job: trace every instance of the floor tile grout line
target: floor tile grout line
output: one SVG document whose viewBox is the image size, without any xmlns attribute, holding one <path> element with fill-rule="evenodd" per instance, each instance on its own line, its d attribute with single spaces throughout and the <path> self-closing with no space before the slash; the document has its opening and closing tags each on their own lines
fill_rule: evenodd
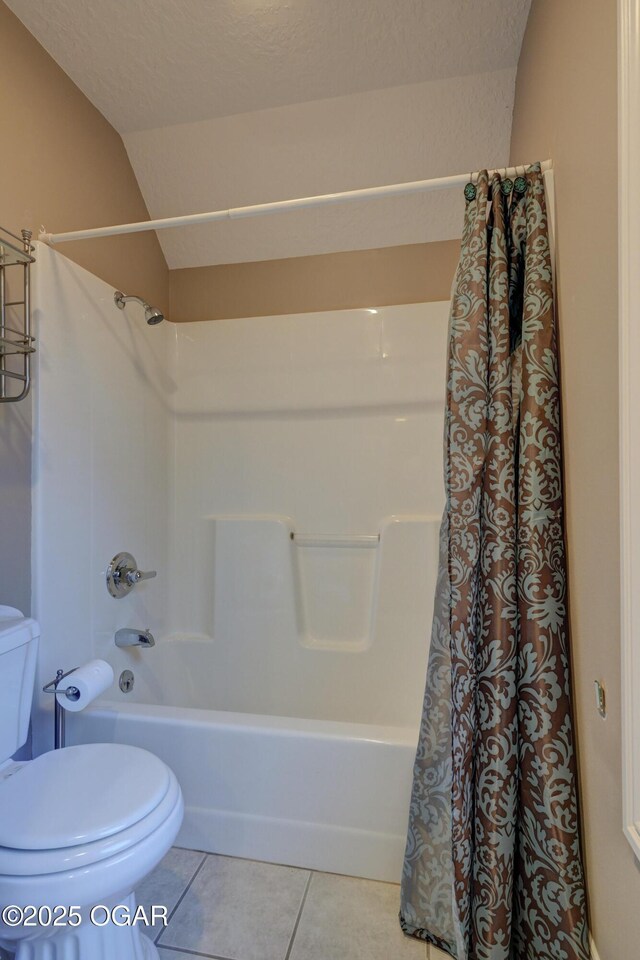
<svg viewBox="0 0 640 960">
<path fill-rule="evenodd" d="M 185 897 L 202 868 L 207 858 L 207 854 L 203 854 L 202 859 L 169 915 L 167 919 L 166 926 L 163 926 L 153 941 L 157 945 L 160 938 L 167 929 L 172 918 Z"/>
<path fill-rule="evenodd" d="M 225 957 L 218 955 L 214 955 L 197 952 L 190 949 L 171 946 L 164 946 L 160 945 L 161 949 L 172 952 L 186 954 L 196 957 L 205 958 L 205 960 L 233 960 L 233 958 Z"/>
<path fill-rule="evenodd" d="M 216 857 L 225 859 L 250 863 L 258 863 L 281 867 L 291 870 L 296 870 L 303 872 L 327 873 L 330 875 L 351 876 L 347 874 L 334 874 L 330 871 L 325 871 L 315 870 L 307 866 L 302 866 L 283 861 L 277 861 L 238 856 L 231 854 L 225 854 L 214 851 L 209 851 L 193 848 L 182 847 L 175 845 L 172 849 L 183 850 L 189 852 L 200 853 L 206 856 Z M 381 882 L 393 882 L 391 881 L 378 881 Z M 379 882 L 374 880 L 371 882 Z"/>
<path fill-rule="evenodd" d="M 291 960 L 292 954 L 314 875 L 339 877 L 371 883 L 379 882 L 371 879 L 344 874 L 294 867 L 289 864 L 273 864 L 269 861 L 255 861 L 249 858 L 233 857 L 229 855 L 214 853 L 176 845 L 174 849 L 200 854 L 202 859 L 195 870 L 168 917 L 166 926 L 162 928 L 153 942 L 160 948 L 172 953 L 183 954 L 206 960 L 238 960 L 238 958 L 200 952 L 187 947 L 181 947 L 175 943 L 160 943 L 161 938 L 167 930 L 181 904 L 189 892 L 208 859 L 222 858 L 236 861 L 240 860 L 250 863 L 261 863 L 283 868 L 294 871 L 307 872 L 308 876 L 298 910 L 294 926 L 292 931 L 284 960 Z M 430 960 L 430 953 L 429 944 L 425 942 L 425 955 L 424 960 Z M 384 885 L 389 886 L 393 882 L 381 881 Z"/>
<path fill-rule="evenodd" d="M 277 861 L 238 856 L 231 854 L 226 854 L 175 845 L 172 849 L 176 849 L 194 853 L 199 853 L 206 856 L 250 863 L 257 863 L 281 867 L 291 870 L 297 870 L 301 872 L 311 872 L 315 874 L 326 876 L 344 877 L 348 879 L 362 880 L 371 883 L 397 886 L 401 885 L 399 880 L 386 880 L 374 877 L 327 870 L 321 870 L 294 864 L 284 861 Z"/>
<path fill-rule="evenodd" d="M 302 898 L 288 947 L 284 960 L 289 960 L 295 939 L 310 887 L 314 872 L 310 870 L 309 875 Z"/>
</svg>

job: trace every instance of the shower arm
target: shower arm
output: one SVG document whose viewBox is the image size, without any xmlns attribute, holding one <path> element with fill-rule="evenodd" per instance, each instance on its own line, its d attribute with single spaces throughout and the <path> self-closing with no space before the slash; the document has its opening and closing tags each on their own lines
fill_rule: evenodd
<svg viewBox="0 0 640 960">
<path fill-rule="evenodd" d="M 165 319 L 162 310 L 152 307 L 149 302 L 136 295 L 125 295 L 122 291 L 116 290 L 114 293 L 114 302 L 119 309 L 124 311 L 126 303 L 132 301 L 141 305 L 144 309 L 146 322 L 150 325 L 156 325 Z"/>
<path fill-rule="evenodd" d="M 117 289 L 114 294 L 114 301 L 119 308 L 120 309 L 124 309 L 127 302 L 137 302 L 145 308 L 150 307 L 150 304 L 141 297 L 134 295 L 126 295 Z"/>
</svg>

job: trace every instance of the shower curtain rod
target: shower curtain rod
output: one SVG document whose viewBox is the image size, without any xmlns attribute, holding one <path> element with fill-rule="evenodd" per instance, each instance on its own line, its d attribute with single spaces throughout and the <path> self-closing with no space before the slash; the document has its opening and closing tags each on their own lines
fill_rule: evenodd
<svg viewBox="0 0 640 960">
<path fill-rule="evenodd" d="M 316 196 L 279 201 L 188 215 L 51 234 L 43 229 L 39 234 L 39 240 L 52 245 L 64 242 L 194 225 L 216 221 L 242 219 L 299 209 L 305 209 L 339 203 L 447 189 L 463 186 L 479 173 L 462 174 L 439 178 L 380 186 Z M 489 171 L 490 175 L 495 172 L 512 177 L 525 170 L 527 165 L 518 167 L 504 168 Z M 544 173 L 552 168 L 552 160 L 541 162 L 541 168 Z"/>
</svg>

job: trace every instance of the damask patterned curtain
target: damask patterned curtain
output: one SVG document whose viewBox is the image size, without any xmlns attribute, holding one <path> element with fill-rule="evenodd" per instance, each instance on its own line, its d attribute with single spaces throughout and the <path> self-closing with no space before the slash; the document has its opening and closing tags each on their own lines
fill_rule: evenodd
<svg viewBox="0 0 640 960">
<path fill-rule="evenodd" d="M 590 958 L 579 834 L 567 651 L 567 595 L 564 539 L 558 363 L 550 253 L 543 181 L 538 164 L 514 181 L 481 173 L 474 190 L 469 184 L 461 257 L 454 284 L 450 322 L 445 447 L 446 506 L 441 529 L 441 556 L 422 723 L 416 759 L 402 887 L 401 924 L 406 933 L 433 943 L 458 960 L 586 960 Z"/>
</svg>

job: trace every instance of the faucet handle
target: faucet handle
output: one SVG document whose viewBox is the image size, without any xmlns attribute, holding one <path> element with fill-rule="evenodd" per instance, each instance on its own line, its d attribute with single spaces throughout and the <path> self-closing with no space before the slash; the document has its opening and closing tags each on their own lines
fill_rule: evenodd
<svg viewBox="0 0 640 960">
<path fill-rule="evenodd" d="M 140 581 L 155 578 L 157 574 L 156 570 L 144 572 L 136 569 L 134 570 L 129 570 L 126 575 L 126 580 L 133 586 Z"/>
<path fill-rule="evenodd" d="M 133 555 L 127 552 L 121 552 L 115 555 L 108 566 L 106 573 L 106 584 L 109 594 L 115 598 L 121 598 L 127 595 L 134 586 L 141 581 L 151 579 L 157 575 L 155 571 L 141 572 Z"/>
</svg>

